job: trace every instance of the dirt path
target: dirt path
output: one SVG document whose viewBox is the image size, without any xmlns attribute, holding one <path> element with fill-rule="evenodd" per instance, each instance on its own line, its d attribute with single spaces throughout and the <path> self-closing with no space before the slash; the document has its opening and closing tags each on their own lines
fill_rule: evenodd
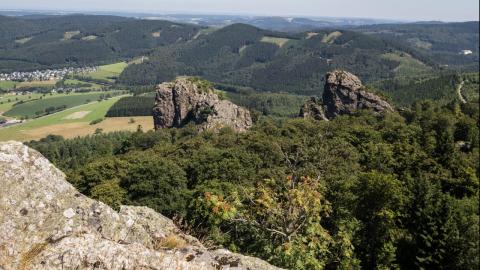
<svg viewBox="0 0 480 270">
<path fill-rule="evenodd" d="M 462 89 L 464 85 L 464 81 L 462 81 L 457 87 L 456 91 L 459 98 L 462 104 L 463 102 L 463 104 L 467 103 L 467 102 L 463 96 L 461 92 Z"/>
</svg>

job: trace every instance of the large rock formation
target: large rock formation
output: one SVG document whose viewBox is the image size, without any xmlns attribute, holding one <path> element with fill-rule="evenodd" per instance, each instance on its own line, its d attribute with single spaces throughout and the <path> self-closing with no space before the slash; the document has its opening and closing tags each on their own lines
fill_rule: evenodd
<svg viewBox="0 0 480 270">
<path fill-rule="evenodd" d="M 252 121 L 249 111 L 226 100 L 222 100 L 214 91 L 213 87 L 207 83 L 198 79 L 189 77 L 179 77 L 174 81 L 158 85 L 156 92 L 155 105 L 153 109 L 154 124 L 156 129 L 175 127 L 181 127 L 190 122 L 197 124 L 199 130 L 211 129 L 216 130 L 223 127 L 230 127 L 237 131 L 244 131 L 252 126 Z"/>
<path fill-rule="evenodd" d="M 122 206 L 120 212 L 116 212 L 103 203 L 90 199 L 80 193 L 65 180 L 65 175 L 37 152 L 17 142 L 0 142 L 0 269 L 10 270 L 17 269 L 118 269 L 126 270 L 135 269 L 193 270 L 200 269 L 257 269 L 271 270 L 278 269 L 261 260 L 232 253 L 226 250 L 208 250 L 195 238 L 184 234 L 167 218 L 146 207 Z"/>
<path fill-rule="evenodd" d="M 377 113 L 383 112 L 394 111 L 393 107 L 387 102 L 377 95 L 366 90 L 359 78 L 348 72 L 340 70 L 336 70 L 326 74 L 326 81 L 322 98 L 324 103 L 314 100 L 308 100 L 300 112 L 301 117 L 318 119 L 323 118 L 332 119 L 339 115 L 348 114 L 352 114 L 358 110 L 363 109 L 367 109 Z M 311 117 L 316 115 L 321 117 Z M 319 112 L 323 110 L 323 114 Z"/>
</svg>

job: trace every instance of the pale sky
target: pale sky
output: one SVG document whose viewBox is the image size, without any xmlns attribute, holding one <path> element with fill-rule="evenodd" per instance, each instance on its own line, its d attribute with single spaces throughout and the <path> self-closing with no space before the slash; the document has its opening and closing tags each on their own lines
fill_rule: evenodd
<svg viewBox="0 0 480 270">
<path fill-rule="evenodd" d="M 295 15 L 312 16 L 377 18 L 409 20 L 415 21 L 426 20 L 456 21 L 479 20 L 479 0 L 0 0 L 0 9 L 26 9 L 84 11 L 114 11 L 160 13 L 190 13 L 213 14 L 240 14 L 263 15 L 280 15 L 284 16 Z"/>
</svg>

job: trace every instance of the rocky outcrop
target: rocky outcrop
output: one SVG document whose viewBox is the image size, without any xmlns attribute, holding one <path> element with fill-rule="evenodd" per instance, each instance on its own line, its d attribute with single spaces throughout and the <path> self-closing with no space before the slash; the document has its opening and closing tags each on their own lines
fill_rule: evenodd
<svg viewBox="0 0 480 270">
<path fill-rule="evenodd" d="M 327 120 L 328 122 L 328 118 L 326 117 L 324 108 L 320 101 L 315 98 L 316 97 L 311 97 L 310 99 L 306 101 L 300 110 L 300 117 L 312 119 L 317 120 Z"/>
<path fill-rule="evenodd" d="M 366 109 L 377 113 L 394 111 L 393 107 L 387 102 L 377 95 L 366 90 L 362 83 L 358 77 L 348 72 L 340 70 L 336 70 L 326 74 L 326 81 L 322 98 L 323 102 L 322 103 L 316 100 L 308 100 L 300 112 L 300 117 L 313 118 L 319 120 L 322 118 L 332 119 L 339 115 L 348 114 L 354 114 L 357 110 Z M 318 112 L 316 111 L 323 111 L 323 114 Z"/>
<path fill-rule="evenodd" d="M 230 127 L 237 131 L 244 131 L 252 126 L 252 120 L 249 111 L 236 105 L 229 101 L 223 100 L 216 94 L 214 89 L 206 82 L 195 78 L 187 77 L 179 77 L 175 81 L 161 84 L 157 86 L 156 92 L 155 105 L 153 109 L 154 124 L 156 129 L 175 127 L 181 127 L 190 122 L 197 124 L 199 130 L 203 130 L 210 129 L 217 130 L 223 127 Z"/>
<path fill-rule="evenodd" d="M 258 269 L 271 270 L 278 269 L 261 260 L 232 253 L 226 250 L 208 250 L 195 238 L 184 234 L 167 218 L 146 207 L 122 206 L 118 213 L 103 203 L 91 199 L 81 194 L 65 180 L 65 175 L 37 152 L 17 142 L 0 142 L 0 269 L 10 270 L 17 269 L 155 269 L 173 270 L 180 269 L 188 270 L 201 269 Z"/>
<path fill-rule="evenodd" d="M 387 102 L 380 98 L 379 96 L 365 90 L 359 78 L 352 74 L 345 71 L 338 70 L 327 73 L 323 96 L 323 102 L 326 108 L 326 116 L 331 119 L 338 115 L 347 114 L 351 114 L 360 109 L 368 109 L 377 112 L 393 111 L 393 107 Z"/>
</svg>

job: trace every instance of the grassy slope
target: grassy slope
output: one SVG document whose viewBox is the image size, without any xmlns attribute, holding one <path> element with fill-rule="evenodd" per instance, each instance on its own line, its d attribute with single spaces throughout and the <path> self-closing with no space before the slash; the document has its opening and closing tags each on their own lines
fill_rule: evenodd
<svg viewBox="0 0 480 270">
<path fill-rule="evenodd" d="M 0 89 L 6 90 L 9 89 L 13 89 L 16 84 L 16 82 L 10 81 L 0 81 Z"/>
<path fill-rule="evenodd" d="M 284 38 L 272 37 L 268 36 L 264 36 L 261 40 L 261 42 L 264 42 L 274 44 L 280 47 L 283 47 L 287 42 L 291 40 L 291 39 Z"/>
<path fill-rule="evenodd" d="M 101 85 L 89 82 L 87 82 L 75 79 L 66 79 L 64 83 L 66 87 L 71 86 L 73 86 L 79 84 L 89 84 L 92 86 L 88 87 L 86 87 L 84 88 L 95 89 L 97 90 L 102 88 L 102 86 Z"/>
<path fill-rule="evenodd" d="M 107 119 L 99 124 L 93 125 L 88 124 L 93 120 L 101 118 L 105 115 L 108 110 L 120 97 L 115 97 L 105 101 L 86 104 L 65 110 L 61 112 L 28 121 L 22 124 L 0 129 L 0 141 L 11 140 L 19 140 L 23 141 L 42 138 L 49 134 L 61 135 L 69 138 L 86 135 L 94 133 L 95 129 L 100 128 L 105 131 L 126 130 L 136 130 L 138 125 L 142 125 L 143 130 L 148 130 L 153 128 L 153 122 L 151 117 L 133 117 L 136 123 L 129 123 L 130 117 L 125 118 Z M 83 117 L 78 119 L 69 119 L 67 117 L 77 112 L 90 112 Z"/>
<path fill-rule="evenodd" d="M 425 64 L 409 55 L 405 53 L 401 53 L 395 52 L 397 53 L 387 53 L 381 56 L 385 59 L 395 61 L 400 63 L 398 67 L 396 67 L 394 71 L 397 77 L 413 77 L 424 74 L 428 73 L 432 69 Z"/>
<path fill-rule="evenodd" d="M 49 80 L 47 81 L 36 81 L 26 82 L 6 81 L 0 81 L 0 89 L 6 90 L 10 90 L 15 88 L 32 87 L 44 87 L 48 88 L 52 87 L 56 84 L 57 80 Z"/>
<path fill-rule="evenodd" d="M 2 114 L 2 112 L 5 112 L 11 109 L 13 105 L 14 104 L 19 101 L 23 100 L 36 99 L 40 98 L 43 94 L 32 94 L 28 95 L 0 95 L 0 114 Z M 47 95 L 46 94 L 45 98 L 50 98 L 53 96 Z"/>
<path fill-rule="evenodd" d="M 69 108 L 81 105 L 89 102 L 94 101 L 99 99 L 101 95 L 104 95 L 111 92 L 96 92 L 94 93 L 90 93 L 72 94 L 55 97 L 39 100 L 32 101 L 21 104 L 14 107 L 10 110 L 4 113 L 5 116 L 15 117 L 20 117 L 24 116 L 33 117 L 35 116 L 37 111 L 43 111 L 49 107 L 57 107 L 65 105 Z"/>
<path fill-rule="evenodd" d="M 118 77 L 120 74 L 128 65 L 126 62 L 120 62 L 112 64 L 100 66 L 97 71 L 87 74 L 86 77 L 90 77 L 94 79 L 100 79 L 112 81 L 114 77 Z"/>
</svg>

